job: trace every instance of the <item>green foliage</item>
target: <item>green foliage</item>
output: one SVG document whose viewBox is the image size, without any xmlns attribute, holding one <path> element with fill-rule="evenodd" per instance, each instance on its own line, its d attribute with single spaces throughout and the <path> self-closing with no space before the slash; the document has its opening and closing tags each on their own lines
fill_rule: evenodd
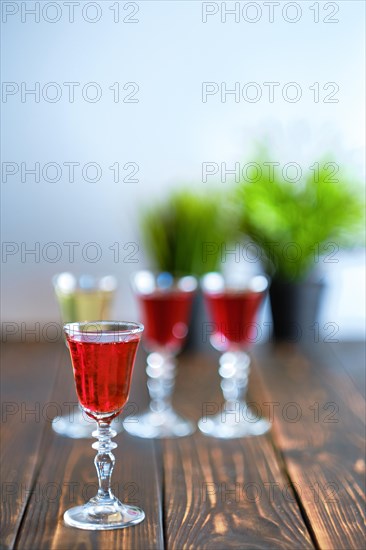
<svg viewBox="0 0 366 550">
<path fill-rule="evenodd" d="M 222 194 L 209 190 L 205 193 L 194 193 L 193 191 L 181 190 L 171 194 L 166 201 L 144 210 L 141 219 L 142 236 L 152 260 L 159 271 L 166 271 L 175 275 L 192 274 L 197 276 L 218 269 L 220 261 L 220 247 L 222 242 L 226 242 L 229 237 L 229 225 L 226 218 Z"/>
<path fill-rule="evenodd" d="M 332 176 L 332 164 L 327 160 L 319 161 L 319 171 L 310 171 L 307 177 L 301 182 L 291 183 L 282 179 L 278 173 L 270 174 L 268 166 L 264 166 L 263 155 L 257 162 L 262 168 L 262 173 L 257 177 L 254 173 L 249 182 L 242 182 L 236 189 L 235 198 L 240 204 L 241 230 L 262 249 L 265 257 L 265 268 L 269 274 L 283 280 L 302 280 L 314 266 L 320 254 L 329 254 L 340 247 L 350 243 L 350 239 L 354 237 L 363 220 L 363 203 L 358 186 L 354 185 L 345 175 L 339 172 Z"/>
</svg>

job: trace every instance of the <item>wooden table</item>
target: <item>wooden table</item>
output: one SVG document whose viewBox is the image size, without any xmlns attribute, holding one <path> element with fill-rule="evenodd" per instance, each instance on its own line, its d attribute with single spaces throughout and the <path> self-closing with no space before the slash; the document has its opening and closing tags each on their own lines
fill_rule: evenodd
<svg viewBox="0 0 366 550">
<path fill-rule="evenodd" d="M 117 436 L 116 463 L 113 482 L 117 495 L 124 501 L 141 505 L 147 514 L 144 522 L 128 529 L 105 532 L 82 531 L 63 525 L 62 514 L 68 507 L 84 501 L 96 492 L 96 477 L 90 440 L 69 440 L 53 433 L 50 422 L 63 403 L 76 401 L 70 363 L 65 346 L 58 344 L 5 344 L 2 355 L 2 401 L 1 548 L 38 549 L 183 549 L 319 549 L 363 549 L 365 532 L 363 528 L 365 464 L 364 447 L 365 393 L 363 345 L 350 344 L 314 344 L 304 352 L 290 345 L 257 347 L 254 351 L 248 399 L 274 418 L 273 428 L 269 434 L 255 438 L 226 441 L 205 437 L 199 433 L 179 440 L 151 441 L 134 438 L 124 433 Z M 196 421 L 201 416 L 203 403 L 221 403 L 216 354 L 210 355 L 184 355 L 180 360 L 175 399 L 177 409 Z M 143 352 L 139 353 L 130 400 L 142 408 L 147 402 Z"/>
</svg>

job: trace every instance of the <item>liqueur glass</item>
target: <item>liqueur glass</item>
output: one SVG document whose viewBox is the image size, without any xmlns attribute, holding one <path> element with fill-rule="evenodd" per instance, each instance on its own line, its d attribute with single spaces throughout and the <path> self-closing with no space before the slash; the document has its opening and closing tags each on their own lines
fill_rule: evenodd
<svg viewBox="0 0 366 550">
<path fill-rule="evenodd" d="M 132 278 L 133 289 L 138 299 L 145 328 L 143 345 L 148 352 L 146 372 L 148 379 L 147 385 L 150 397 L 150 402 L 148 410 L 138 415 L 132 419 L 128 417 L 124 422 L 124 429 L 132 435 L 147 438 L 170 438 L 186 436 L 194 432 L 195 428 L 193 423 L 177 414 L 172 406 L 171 399 L 174 388 L 176 364 L 175 356 L 181 351 L 186 339 L 193 298 L 197 287 L 197 280 L 191 276 L 175 278 L 169 273 L 156 274 L 149 271 L 139 271 Z"/>
<path fill-rule="evenodd" d="M 91 446 L 98 451 L 94 461 L 98 476 L 99 486 L 97 495 L 83 505 L 71 508 L 64 513 L 64 521 L 70 526 L 90 530 L 105 530 L 123 528 L 141 522 L 145 516 L 143 511 L 137 507 L 121 503 L 111 492 L 111 477 L 115 461 L 112 450 L 118 446 L 111 439 L 118 433 L 111 428 L 111 421 L 120 414 L 128 399 L 132 374 L 136 353 L 143 329 L 143 325 L 136 323 L 108 321 L 98 321 L 96 322 L 72 323 L 66 324 L 64 328 L 71 357 L 77 394 L 81 407 L 89 417 L 97 422 L 97 428 L 92 435 L 99 440 Z"/>
<path fill-rule="evenodd" d="M 259 309 L 268 288 L 268 279 L 261 275 L 256 275 L 245 281 L 241 280 L 233 280 L 218 273 L 209 273 L 202 278 L 202 287 L 205 301 L 211 320 L 212 333 L 210 337 L 210 341 L 213 347 L 221 352 L 219 373 L 221 377 L 221 387 L 224 398 L 224 403 L 219 413 L 215 415 L 205 416 L 199 420 L 198 427 L 206 435 L 226 439 L 265 434 L 270 428 L 270 424 L 266 419 L 258 417 L 248 406 L 245 399 L 249 376 L 250 358 L 247 352 L 250 345 L 255 339 L 258 333 L 255 321 Z"/>
<path fill-rule="evenodd" d="M 63 323 L 83 321 L 92 321 L 96 319 L 109 319 L 117 285 L 116 280 L 113 276 L 105 276 L 97 279 L 90 275 L 83 275 L 78 278 L 67 272 L 53 276 L 53 285 Z M 72 438 L 91 438 L 96 424 L 84 414 L 79 406 L 68 414 L 55 417 L 52 422 L 52 429 L 60 435 Z M 114 428 L 119 432 L 122 427 L 122 422 L 114 422 Z"/>
</svg>

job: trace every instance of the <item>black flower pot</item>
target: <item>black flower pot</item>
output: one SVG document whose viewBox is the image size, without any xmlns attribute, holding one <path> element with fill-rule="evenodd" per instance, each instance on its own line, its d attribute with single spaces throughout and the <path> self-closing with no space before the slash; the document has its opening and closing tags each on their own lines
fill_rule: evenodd
<svg viewBox="0 0 366 550">
<path fill-rule="evenodd" d="M 187 351 L 191 351 L 204 352 L 212 349 L 210 342 L 210 336 L 212 333 L 212 323 L 210 323 L 204 301 L 202 290 L 198 288 L 193 302 L 188 335 L 184 349 Z"/>
<path fill-rule="evenodd" d="M 273 327 L 273 331 L 272 336 L 274 340 L 294 342 L 309 341 L 314 334 L 315 329 L 314 324 L 316 322 L 320 306 L 325 285 L 323 281 L 290 282 L 273 279 L 270 288 L 269 293 L 272 313 Z"/>
</svg>

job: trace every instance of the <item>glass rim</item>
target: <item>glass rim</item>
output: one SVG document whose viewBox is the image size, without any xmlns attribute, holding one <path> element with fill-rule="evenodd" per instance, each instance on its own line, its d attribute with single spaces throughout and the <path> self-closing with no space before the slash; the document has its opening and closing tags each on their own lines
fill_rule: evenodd
<svg viewBox="0 0 366 550">
<path fill-rule="evenodd" d="M 151 269 L 142 269 L 131 272 L 130 276 L 130 283 L 133 290 L 136 294 L 148 295 L 152 293 L 152 291 L 157 290 L 166 293 L 173 291 L 179 290 L 185 293 L 193 293 L 199 288 L 199 278 L 196 276 L 188 273 L 179 275 L 174 275 L 170 272 Z M 152 289 L 148 292 L 144 292 L 139 288 L 139 284 L 137 281 L 138 277 L 145 274 L 152 277 L 154 284 L 154 289 Z M 165 287 L 160 285 L 159 287 L 158 278 L 165 275 L 171 277 L 170 284 Z M 191 288 L 187 289 L 179 287 L 179 283 L 185 279 L 190 279 L 193 284 Z"/>
<path fill-rule="evenodd" d="M 100 291 L 104 293 L 114 293 L 117 289 L 117 278 L 113 275 L 109 274 L 95 275 L 88 273 L 83 273 L 79 275 L 66 271 L 54 273 L 51 279 L 52 284 L 55 292 L 60 294 L 67 295 L 79 293 L 86 294 L 91 292 Z M 65 276 L 73 279 L 74 286 L 64 288 L 60 282 L 60 278 Z M 92 283 L 86 288 L 80 285 L 81 281 L 85 277 L 91 279 Z M 106 282 L 104 281 L 109 280 L 109 288 L 104 288 L 101 283 Z"/>
<path fill-rule="evenodd" d="M 84 334 L 91 334 L 89 335 L 98 334 L 117 334 L 127 336 L 129 335 L 142 333 L 144 329 L 144 325 L 142 323 L 126 321 L 112 321 L 105 320 L 101 321 L 88 321 L 65 323 L 62 328 L 67 335 Z M 95 330 L 82 330 L 82 327 L 89 327 L 87 326 L 96 327 Z M 103 330 L 102 326 L 110 327 L 112 328 Z"/>
<path fill-rule="evenodd" d="M 195 275 L 190 273 L 185 273 L 174 275 L 172 272 L 164 270 L 160 270 L 156 269 L 157 270 L 146 268 L 148 269 L 142 269 L 133 271 L 130 275 L 130 279 L 133 281 L 136 276 L 142 273 L 148 273 L 154 276 L 155 277 L 166 274 L 171 276 L 174 281 L 178 281 L 184 278 L 189 277 L 193 279 L 198 283 L 199 279 L 200 278 Z"/>
<path fill-rule="evenodd" d="M 271 282 L 271 278 L 265 273 L 260 273 L 252 274 L 245 280 L 243 277 L 243 282 L 246 282 L 246 285 L 241 286 L 237 286 L 234 282 L 228 282 L 228 278 L 231 276 L 226 276 L 222 273 L 218 271 L 211 271 L 201 276 L 199 281 L 200 287 L 205 294 L 218 294 L 223 290 L 227 290 L 236 292 L 241 293 L 248 292 L 256 294 L 260 294 L 268 291 Z M 205 281 L 211 276 L 216 276 L 216 275 L 220 276 L 224 283 L 223 289 L 212 289 L 207 288 Z M 266 281 L 265 287 L 259 290 L 250 288 L 250 282 L 257 278 L 260 278 Z"/>
</svg>

